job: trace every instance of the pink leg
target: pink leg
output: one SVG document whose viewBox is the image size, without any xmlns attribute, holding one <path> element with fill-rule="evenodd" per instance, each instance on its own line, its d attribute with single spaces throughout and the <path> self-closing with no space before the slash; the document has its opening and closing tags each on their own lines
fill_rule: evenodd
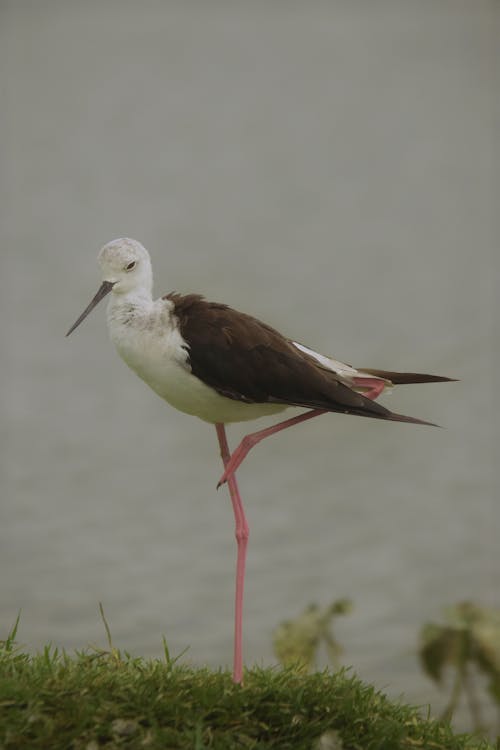
<svg viewBox="0 0 500 750">
<path fill-rule="evenodd" d="M 237 484 L 236 478 L 233 473 L 227 478 L 235 520 L 235 534 L 237 542 L 237 559 L 236 582 L 235 612 L 234 649 L 233 674 L 233 682 L 241 684 L 243 677 L 242 636 L 243 601 L 246 555 L 249 530 Z M 223 463 L 226 468 L 230 460 L 230 453 L 227 441 L 224 424 L 218 422 L 216 429 Z"/>
<path fill-rule="evenodd" d="M 218 488 L 227 481 L 228 483 L 234 476 L 234 474 L 245 458 L 251 449 L 263 439 L 292 426 L 322 414 L 326 413 L 326 410 L 315 409 L 281 422 L 268 428 L 262 430 L 245 436 L 230 458 L 225 464 L 225 470 L 217 485 Z"/>
<path fill-rule="evenodd" d="M 237 542 L 237 558 L 234 645 L 233 682 L 241 684 L 243 677 L 242 641 L 243 599 L 247 544 L 249 536 L 249 529 L 235 475 L 236 470 L 241 464 L 250 450 L 262 440 L 287 428 L 325 413 L 327 410 L 315 409 L 284 421 L 265 429 L 245 436 L 231 456 L 229 449 L 224 424 L 216 423 L 216 430 L 223 462 L 225 470 L 217 486 L 228 483 L 235 520 L 235 534 Z M 383 382 L 381 387 L 370 379 L 365 379 L 372 382 L 355 383 L 370 388 L 365 397 L 376 398 L 384 388 Z"/>
<path fill-rule="evenodd" d="M 367 377 L 354 377 L 353 380 L 355 386 L 362 389 L 366 388 L 369 390 L 361 390 L 361 395 L 372 400 L 376 399 L 382 392 L 386 386 L 386 382 L 380 379 Z"/>
</svg>

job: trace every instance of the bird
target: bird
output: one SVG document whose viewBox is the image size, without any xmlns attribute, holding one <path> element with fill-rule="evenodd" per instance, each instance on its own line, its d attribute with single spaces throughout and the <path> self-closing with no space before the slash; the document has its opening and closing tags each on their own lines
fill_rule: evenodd
<svg viewBox="0 0 500 750">
<path fill-rule="evenodd" d="M 171 292 L 154 301 L 152 267 L 149 253 L 141 243 L 129 238 L 117 238 L 103 246 L 97 257 L 103 280 L 96 294 L 66 334 L 70 335 L 102 299 L 108 296 L 107 321 L 110 337 L 123 361 L 163 399 L 176 409 L 215 425 L 224 470 L 217 486 L 227 483 L 234 513 L 237 548 L 233 666 L 232 679 L 236 685 L 243 682 L 243 598 L 249 529 L 236 477 L 237 470 L 251 449 L 264 439 L 285 429 L 325 413 L 340 413 L 388 421 L 435 426 L 430 422 L 390 411 L 376 401 L 383 391 L 399 384 L 453 381 L 447 377 L 417 373 L 395 372 L 369 368 L 356 368 L 327 356 L 285 336 L 269 325 L 226 304 L 207 301 L 202 295 Z M 225 425 L 278 414 L 291 407 L 301 407 L 307 411 L 245 436 L 233 452 L 229 450 Z"/>
</svg>

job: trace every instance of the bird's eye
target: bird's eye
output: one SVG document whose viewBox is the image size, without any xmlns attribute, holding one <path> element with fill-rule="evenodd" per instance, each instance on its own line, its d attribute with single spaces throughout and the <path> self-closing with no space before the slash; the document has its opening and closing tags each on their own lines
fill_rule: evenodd
<svg viewBox="0 0 500 750">
<path fill-rule="evenodd" d="M 136 261 L 132 261 L 126 266 L 125 270 L 127 271 L 131 271 L 136 265 Z"/>
</svg>

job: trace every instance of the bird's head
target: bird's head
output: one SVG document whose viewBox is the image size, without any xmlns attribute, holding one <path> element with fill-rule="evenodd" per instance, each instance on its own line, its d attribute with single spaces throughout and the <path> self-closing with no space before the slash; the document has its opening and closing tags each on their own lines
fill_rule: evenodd
<svg viewBox="0 0 500 750">
<path fill-rule="evenodd" d="M 100 251 L 98 259 L 102 274 L 103 281 L 97 293 L 88 306 L 69 330 L 67 336 L 82 322 L 96 305 L 110 292 L 119 295 L 135 293 L 139 296 L 143 295 L 151 296 L 152 286 L 152 273 L 150 257 L 147 251 L 142 244 L 135 240 L 127 238 L 120 238 L 107 243 Z"/>
<path fill-rule="evenodd" d="M 101 269 L 103 281 L 112 284 L 112 291 L 116 294 L 123 294 L 144 289 L 150 292 L 152 283 L 152 275 L 150 258 L 149 254 L 142 244 L 135 240 L 127 238 L 119 238 L 108 243 L 99 251 L 98 262 Z"/>
</svg>

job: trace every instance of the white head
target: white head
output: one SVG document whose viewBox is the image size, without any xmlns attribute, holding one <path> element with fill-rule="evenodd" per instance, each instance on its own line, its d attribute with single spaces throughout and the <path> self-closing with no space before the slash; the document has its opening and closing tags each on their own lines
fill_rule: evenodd
<svg viewBox="0 0 500 750">
<path fill-rule="evenodd" d="M 100 266 L 103 280 L 112 283 L 112 291 L 116 294 L 123 294 L 133 291 L 151 293 L 152 285 L 152 274 L 151 263 L 149 254 L 142 244 L 135 240 L 127 238 L 120 238 L 107 243 L 101 250 L 98 256 L 98 262 Z"/>
<path fill-rule="evenodd" d="M 151 298 L 152 290 L 152 273 L 150 257 L 146 249 L 138 241 L 127 238 L 118 238 L 105 245 L 99 253 L 98 260 L 101 269 L 103 281 L 96 295 L 68 332 L 67 336 L 77 327 L 98 303 L 102 299 L 111 292 L 119 295 L 132 293 L 138 296 Z"/>
</svg>

